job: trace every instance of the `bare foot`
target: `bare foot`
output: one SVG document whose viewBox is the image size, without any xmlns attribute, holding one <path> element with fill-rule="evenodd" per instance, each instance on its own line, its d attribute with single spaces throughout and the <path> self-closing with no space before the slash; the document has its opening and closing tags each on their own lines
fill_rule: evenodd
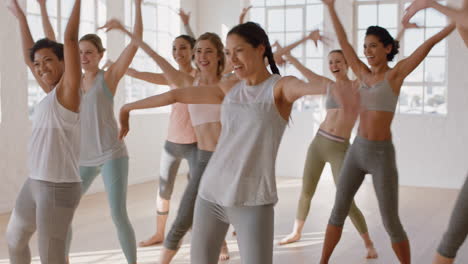
<svg viewBox="0 0 468 264">
<path fill-rule="evenodd" d="M 146 247 L 162 243 L 164 240 L 164 236 L 157 234 L 156 234 L 147 240 L 139 242 L 139 246 L 142 247 Z"/>
<path fill-rule="evenodd" d="M 224 241 L 221 250 L 219 257 L 219 261 L 225 261 L 229 259 L 230 257 L 228 247 L 226 241 Z"/>
<path fill-rule="evenodd" d="M 285 245 L 287 244 L 296 242 L 300 240 L 302 234 L 293 232 L 281 240 L 280 240 L 278 244 L 281 245 Z"/>
<path fill-rule="evenodd" d="M 366 258 L 369 259 L 374 259 L 378 258 L 378 255 L 376 249 L 372 246 L 368 247 L 367 248 L 367 254 Z"/>
</svg>

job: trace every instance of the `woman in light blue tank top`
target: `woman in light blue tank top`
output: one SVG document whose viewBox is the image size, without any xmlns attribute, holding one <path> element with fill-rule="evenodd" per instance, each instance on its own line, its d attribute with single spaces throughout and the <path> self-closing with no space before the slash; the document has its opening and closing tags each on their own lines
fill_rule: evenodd
<svg viewBox="0 0 468 264">
<path fill-rule="evenodd" d="M 391 126 L 400 90 L 404 80 L 422 61 L 432 48 L 436 44 L 453 31 L 455 25 L 450 25 L 427 40 L 408 57 L 398 62 L 393 69 L 388 66 L 398 52 L 398 42 L 393 39 L 386 29 L 376 26 L 369 27 L 366 33 L 364 48 L 364 54 L 370 67 L 366 66 L 358 57 L 347 39 L 346 34 L 336 13 L 334 4 L 335 0 L 323 0 L 328 7 L 339 43 L 350 66 L 361 83 L 360 92 L 360 119 L 358 135 L 347 152 L 339 180 L 334 206 L 326 232 L 321 261 L 322 264 L 328 263 L 331 255 L 341 236 L 343 225 L 355 194 L 362 183 L 366 174 L 371 174 L 384 226 L 391 239 L 393 249 L 400 262 L 406 264 L 411 262 L 409 241 L 401 223 L 398 213 L 398 174 L 396 166 L 395 150 L 391 138 Z"/>
<path fill-rule="evenodd" d="M 457 253 L 468 235 L 468 176 L 467 176 L 459 194 L 450 219 L 448 227 L 441 240 L 436 252 L 433 264 L 450 264 L 454 263 Z M 445 15 L 457 24 L 458 32 L 464 41 L 466 46 L 468 47 L 468 0 L 464 0 L 464 4 L 461 9 L 445 6 L 436 1 L 430 0 L 416 0 L 407 8 L 407 12 L 403 19 L 403 23 L 408 23 L 411 18 L 420 10 L 428 8 L 433 8 Z"/>
<path fill-rule="evenodd" d="M 82 79 L 82 102 L 80 108 L 81 124 L 80 174 L 82 181 L 82 194 L 87 191 L 96 177 L 100 174 L 102 175 L 110 207 L 112 219 L 115 225 L 121 247 L 128 263 L 133 264 L 137 262 L 135 234 L 127 213 L 126 200 L 128 177 L 128 153 L 124 142 L 118 139 L 118 126 L 114 116 L 114 97 L 118 84 L 126 72 L 137 51 L 138 46 L 131 42 L 122 52 L 118 59 L 105 71 L 98 67 L 105 51 L 100 38 L 95 34 L 88 34 L 80 38 L 79 44 L 82 68 L 84 72 Z M 134 28 L 135 34 L 142 36 L 143 29 L 141 11 L 142 0 L 135 0 L 135 23 Z M 68 244 L 72 238 L 70 233 Z"/>
</svg>

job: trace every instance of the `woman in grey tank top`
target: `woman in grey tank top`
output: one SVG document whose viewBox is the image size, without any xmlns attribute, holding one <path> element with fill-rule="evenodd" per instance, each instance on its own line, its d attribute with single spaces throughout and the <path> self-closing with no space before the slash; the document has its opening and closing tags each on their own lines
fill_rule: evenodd
<svg viewBox="0 0 468 264">
<path fill-rule="evenodd" d="M 453 31 L 455 25 L 450 25 L 427 40 L 408 57 L 398 62 L 393 69 L 388 66 L 398 52 L 398 42 L 393 39 L 386 29 L 376 26 L 369 27 L 366 33 L 364 48 L 364 53 L 370 66 L 366 66 L 359 58 L 348 41 L 343 27 L 338 17 L 334 6 L 335 0 L 323 0 L 328 7 L 338 40 L 347 61 L 361 83 L 360 93 L 361 101 L 360 119 L 358 135 L 347 152 L 339 178 L 334 206 L 327 229 L 320 263 L 324 264 L 328 262 L 335 247 L 339 241 L 345 219 L 348 214 L 353 198 L 363 181 L 366 174 L 372 174 L 374 186 L 376 193 L 384 226 L 391 239 L 393 249 L 400 262 L 406 264 L 411 262 L 409 241 L 400 221 L 398 213 L 398 173 L 396 167 L 395 149 L 392 142 L 390 129 L 400 90 L 404 80 L 422 61 L 432 48 L 436 44 Z"/>
<path fill-rule="evenodd" d="M 336 79 L 336 82 L 315 73 L 306 67 L 289 53 L 293 48 L 307 40 L 311 40 L 316 43 L 323 38 L 317 29 L 306 37 L 284 48 L 277 44 L 277 50 L 274 55 L 277 59 L 284 54 L 287 61 L 297 68 L 304 77 L 311 83 L 322 83 L 321 94 L 325 95 L 325 105 L 327 113 L 325 119 L 322 123 L 308 150 L 304 168 L 302 189 L 299 201 L 293 232 L 278 242 L 281 245 L 293 243 L 299 240 L 310 208 L 311 201 L 313 197 L 324 167 L 326 163 L 330 164 L 335 183 L 337 183 L 344 157 L 349 146 L 349 139 L 357 117 L 357 111 L 352 107 L 358 103 L 358 80 L 348 80 L 348 65 L 341 50 L 332 50 L 329 54 L 329 69 Z M 349 214 L 350 219 L 363 239 L 367 253 L 366 258 L 377 258 L 377 253 L 370 238 L 365 218 L 353 201 Z"/>
<path fill-rule="evenodd" d="M 468 175 L 463 186 L 462 186 L 451 216 L 448 227 L 441 240 L 436 252 L 433 264 L 450 264 L 454 263 L 457 253 L 468 235 Z M 468 0 L 464 0 L 464 8 L 458 9 L 443 5 L 436 1 L 430 0 L 416 0 L 407 8 L 407 12 L 403 19 L 403 23 L 408 23 L 411 18 L 419 11 L 431 7 L 446 15 L 457 24 L 457 28 L 460 35 L 464 41 L 466 46 L 468 47 Z"/>
</svg>

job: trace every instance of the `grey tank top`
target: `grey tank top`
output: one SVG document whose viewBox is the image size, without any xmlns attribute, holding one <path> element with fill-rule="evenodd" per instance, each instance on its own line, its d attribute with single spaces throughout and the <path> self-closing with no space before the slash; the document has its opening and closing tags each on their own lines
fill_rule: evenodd
<svg viewBox="0 0 468 264">
<path fill-rule="evenodd" d="M 326 100 L 325 105 L 327 110 L 332 109 L 338 109 L 342 107 L 336 102 L 336 101 L 331 91 L 332 87 L 332 83 L 330 83 L 327 85 L 326 96 Z"/>
<path fill-rule="evenodd" d="M 365 83 L 361 81 L 360 92 L 361 104 L 364 109 L 369 110 L 376 111 L 395 112 L 396 107 L 398 100 L 398 95 L 395 94 L 389 83 L 387 79 L 388 70 L 385 74 L 384 80 L 377 83 L 369 87 Z"/>
<path fill-rule="evenodd" d="M 222 131 L 215 151 L 203 175 L 199 192 L 200 197 L 222 206 L 254 206 L 270 204 L 274 204 L 278 201 L 275 177 L 275 168 L 277 153 L 284 130 L 287 124 L 278 111 L 274 99 L 274 86 L 281 77 L 273 74 L 270 78 L 255 86 L 247 86 L 244 80 L 234 86 L 224 99 L 221 109 L 221 117 Z"/>
<path fill-rule="evenodd" d="M 82 96 L 80 113 L 81 119 L 81 139 L 80 166 L 99 166 L 110 160 L 123 157 L 128 157 L 127 150 L 124 142 L 118 139 L 118 135 L 119 129 L 114 115 L 113 102 L 113 95 L 105 82 L 104 75 L 104 71 L 100 71 L 96 76 L 94 85 Z"/>
</svg>

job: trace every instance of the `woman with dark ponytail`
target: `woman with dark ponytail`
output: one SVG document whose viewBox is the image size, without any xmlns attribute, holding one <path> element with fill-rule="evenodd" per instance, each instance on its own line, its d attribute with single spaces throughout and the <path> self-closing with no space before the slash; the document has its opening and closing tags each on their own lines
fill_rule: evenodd
<svg viewBox="0 0 468 264">
<path fill-rule="evenodd" d="M 347 39 L 346 34 L 336 12 L 334 5 L 335 0 L 322 0 L 328 7 L 337 37 L 346 59 L 361 84 L 359 89 L 360 97 L 359 129 L 357 136 L 347 152 L 339 178 L 334 206 L 327 229 L 320 263 L 324 264 L 328 262 L 335 247 L 340 239 L 344 223 L 349 211 L 355 194 L 362 183 L 366 174 L 372 174 L 373 181 L 384 226 L 391 239 L 394 252 L 401 263 L 411 263 L 409 240 L 400 221 L 398 213 L 398 174 L 396 164 L 395 150 L 392 142 L 391 125 L 402 84 L 407 76 L 420 64 L 434 46 L 454 30 L 455 25 L 449 25 L 427 40 L 408 57 L 399 61 L 393 69 L 388 66 L 388 62 L 393 60 L 398 51 L 398 44 L 384 28 L 376 26 L 372 26 L 367 29 L 364 46 L 364 51 L 369 67 L 360 60 Z"/>
</svg>

